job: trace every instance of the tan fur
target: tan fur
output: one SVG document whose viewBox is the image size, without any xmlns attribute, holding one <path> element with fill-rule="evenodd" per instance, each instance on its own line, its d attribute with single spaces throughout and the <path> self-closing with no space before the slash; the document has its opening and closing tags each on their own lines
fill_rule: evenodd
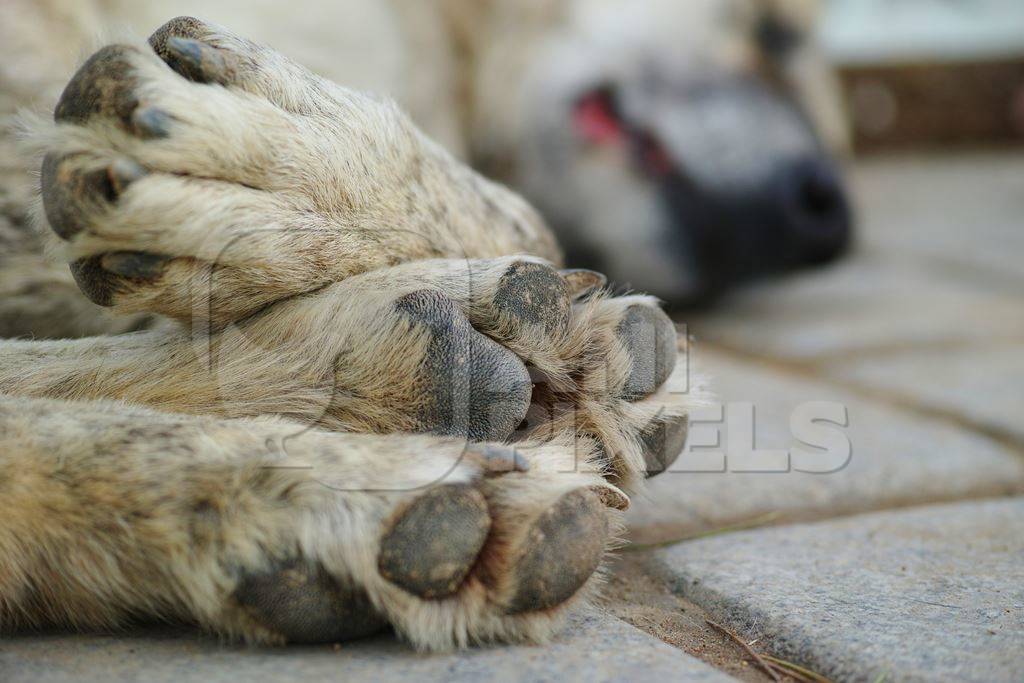
<svg viewBox="0 0 1024 683">
<path fill-rule="evenodd" d="M 505 617 L 499 610 L 501 589 L 475 582 L 447 601 L 421 601 L 383 580 L 376 569 L 378 535 L 372 533 L 397 509 L 436 482 L 478 482 L 499 518 L 511 529 L 561 491 L 595 484 L 593 476 L 567 473 L 556 445 L 528 451 L 532 471 L 502 484 L 482 479 L 483 471 L 460 443 L 410 435 L 379 437 L 331 434 L 272 419 L 228 421 L 167 415 L 115 403 L 74 403 L 0 398 L 0 426 L 5 436 L 0 465 L 4 517 L 0 529 L 0 620 L 5 628 L 56 624 L 78 628 L 113 627 L 136 615 L 193 620 L 217 632 L 266 643 L 280 642 L 280 636 L 257 625 L 230 599 L 240 568 L 259 572 L 274 559 L 298 555 L 324 564 L 339 581 L 360 586 L 403 635 L 419 647 L 435 649 L 494 640 L 544 640 L 558 624 L 561 612 Z"/>
<path fill-rule="evenodd" d="M 611 250 L 620 265 L 612 276 L 626 282 L 645 274 L 651 286 L 678 287 L 691 264 L 667 261 L 657 245 L 663 227 L 655 196 L 633 176 L 626 158 L 584 155 L 573 164 L 583 194 L 553 184 L 538 155 L 551 145 L 536 127 L 552 123 L 543 118 L 593 79 L 604 80 L 635 71 L 648 57 L 646 52 L 619 52 L 620 45 L 651 46 L 650 55 L 674 78 L 679 70 L 728 74 L 757 74 L 759 64 L 750 40 L 759 12 L 769 11 L 808 37 L 819 0 L 583 0 L 386 0 L 297 0 L 288 4 L 272 0 L 80 0 L 9 0 L 0 7 L 0 152 L 0 232 L 26 232 L 32 172 L 37 170 L 38 159 L 14 152 L 11 114 L 20 106 L 48 112 L 75 65 L 103 41 L 145 34 L 174 14 L 191 13 L 272 45 L 331 81 L 395 98 L 429 136 L 459 158 L 468 158 L 491 175 L 523 192 L 554 221 L 580 226 L 612 246 L 627 237 L 632 242 Z M 780 77 L 811 118 L 827 147 L 840 152 L 848 147 L 848 132 L 835 80 L 812 37 L 786 61 Z M 86 303 L 63 330 L 25 315 L 33 298 L 47 298 L 57 287 L 45 283 L 5 318 L 21 317 L 19 335 L 76 336 L 95 330 L 76 321 L 96 314 Z M 234 126 L 221 101 L 202 102 L 229 133 L 250 132 L 245 149 L 269 151 L 281 146 L 271 129 L 264 136 L 253 136 L 250 127 Z M 395 216 L 399 231 L 409 223 L 408 210 L 375 192 L 374 215 Z M 22 241 L 0 258 L 30 268 L 38 258 L 37 247 Z M 456 257 L 487 257 L 509 252 L 484 249 L 478 229 Z M 169 187 L 166 204 L 178 212 L 168 217 L 190 219 L 179 198 L 196 188 Z M 294 229 L 294 210 L 271 207 L 279 230 Z M 278 66 L 297 78 L 295 91 L 302 99 L 308 77 L 284 63 Z M 233 288 L 252 294 L 225 274 L 225 299 Z M 193 281 L 196 276 L 179 263 L 178 281 Z M 451 256 L 451 244 L 443 244 L 434 257 Z M 455 214 L 480 219 L 479 213 L 460 208 Z M 266 208 L 224 198 L 252 211 Z M 360 249 L 359 240 L 350 238 L 344 246 Z M 324 224 L 334 228 L 336 216 L 326 215 Z M 112 332 L 125 327 L 110 322 Z"/>
<path fill-rule="evenodd" d="M 559 250 L 543 222 L 522 198 L 478 176 L 418 131 L 393 104 L 333 85 L 254 43 L 214 29 L 203 37 L 236 58 L 231 88 L 185 82 L 145 47 L 123 48 L 141 106 L 161 108 L 174 119 L 171 139 L 142 138 L 106 116 L 58 125 L 30 121 L 32 149 L 61 160 L 67 178 L 129 159 L 148 170 L 112 203 L 82 196 L 78 215 L 88 228 L 52 248 L 69 260 L 140 251 L 168 259 L 160 275 L 118 281 L 111 304 L 119 311 L 163 314 L 176 320 L 149 331 L 77 340 L 0 341 L 0 629 L 36 626 L 111 627 L 137 615 L 188 620 L 225 635 L 265 644 L 287 640 L 235 598 L 240 579 L 297 558 L 323 568 L 338 585 L 365 593 L 371 606 L 415 646 L 432 650 L 483 642 L 546 639 L 567 610 L 594 591 L 593 580 L 556 606 L 513 614 L 507 608 L 517 586 L 518 559 L 530 547 L 532 526 L 569 492 L 586 491 L 604 503 L 612 543 L 628 490 L 638 489 L 645 465 L 640 433 L 652 423 L 686 415 L 693 401 L 662 391 L 636 403 L 620 398 L 635 361 L 616 330 L 630 308 L 656 306 L 649 297 L 610 297 L 600 292 L 570 305 L 557 326 L 527 324 L 497 304 L 502 278 L 518 265 L 534 266 L 553 278 Z M 451 304 L 473 335 L 542 373 L 543 413 L 530 419 L 516 446 L 528 468 L 495 471 L 484 445 L 393 432 L 426 428 L 417 418 L 435 397 L 423 382 L 429 330 L 397 312 L 395 301 L 424 290 Z M 451 597 L 419 598 L 384 578 L 376 565 L 383 536 L 407 507 L 435 486 L 468 483 L 485 499 L 491 528 L 477 564 Z M 456 349 L 444 357 L 465 362 Z"/>
</svg>

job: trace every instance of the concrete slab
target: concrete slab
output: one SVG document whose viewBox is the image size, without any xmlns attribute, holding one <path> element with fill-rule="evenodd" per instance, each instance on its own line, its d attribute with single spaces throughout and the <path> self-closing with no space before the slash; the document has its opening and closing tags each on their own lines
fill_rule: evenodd
<svg viewBox="0 0 1024 683">
<path fill-rule="evenodd" d="M 1019 292 L 1000 287 L 991 290 L 930 271 L 928 266 L 910 260 L 862 254 L 829 269 L 801 274 L 735 294 L 722 308 L 701 316 L 685 316 L 691 333 L 702 340 L 754 355 L 804 362 L 935 345 L 944 346 L 1024 341 L 1024 308 Z"/>
<path fill-rule="evenodd" d="M 838 681 L 935 681 L 1020 682 L 1024 650 L 1024 498 L 1009 500 L 954 504 L 871 514 L 819 523 L 736 533 L 682 544 L 661 552 L 661 559 L 677 576 L 676 590 L 746 636 L 757 639 L 761 650 L 808 667 Z"/>
<path fill-rule="evenodd" d="M 147 683 L 215 683 L 219 682 L 274 683 L 322 681 L 442 681 L 449 683 L 476 681 L 632 681 L 704 683 L 725 683 L 732 678 L 609 615 L 589 609 L 575 616 L 563 635 L 545 647 L 501 647 L 477 648 L 454 654 L 432 655 L 419 654 L 392 638 L 382 637 L 338 646 L 255 649 L 223 645 L 190 631 L 150 631 L 119 636 L 103 635 L 57 635 L 12 637 L 0 640 L 0 681 L 7 683 L 115 683 L 140 681 Z"/>
<path fill-rule="evenodd" d="M 835 401 L 847 407 L 848 428 L 832 428 L 847 434 L 852 448 L 848 465 L 833 473 L 772 472 L 748 473 L 734 472 L 745 435 L 743 423 L 693 424 L 687 449 L 671 470 L 649 482 L 647 494 L 636 498 L 628 515 L 631 539 L 640 544 L 666 542 L 733 525 L 778 523 L 783 521 L 806 520 L 891 507 L 1024 492 L 1024 458 L 985 436 L 963 429 L 962 425 L 919 416 L 884 404 L 876 404 L 824 382 L 776 370 L 762 364 L 726 355 L 698 345 L 693 358 L 695 366 L 712 377 L 712 389 L 724 403 L 747 402 L 753 404 L 756 423 L 753 443 L 760 449 L 789 449 L 796 445 L 789 422 L 795 408 L 811 401 Z M 707 456 L 708 449 L 693 448 L 695 444 L 715 442 L 718 430 L 729 471 L 721 471 L 721 460 Z M 705 468 L 718 464 L 719 472 L 687 472 L 679 470 Z"/>
<path fill-rule="evenodd" d="M 1018 293 L 1024 289 L 1024 232 L 1021 228 L 1021 218 L 1024 214 L 1024 153 L 990 153 L 935 157 L 920 155 L 887 156 L 859 161 L 852 172 L 852 183 L 858 203 L 859 240 L 863 249 L 877 255 L 905 259 L 929 264 L 937 275 L 968 280 L 977 285 L 1005 286 Z"/>
<path fill-rule="evenodd" d="M 962 417 L 980 429 L 1016 440 L 1024 447 L 1024 343 L 998 347 L 981 347 L 959 350 L 919 350 L 854 360 L 827 366 L 824 371 L 835 378 L 875 391 L 882 391 L 905 402 Z"/>
</svg>

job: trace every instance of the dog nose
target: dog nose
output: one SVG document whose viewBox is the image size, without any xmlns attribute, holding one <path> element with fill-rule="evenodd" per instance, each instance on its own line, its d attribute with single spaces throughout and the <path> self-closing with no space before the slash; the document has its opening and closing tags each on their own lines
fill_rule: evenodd
<svg viewBox="0 0 1024 683">
<path fill-rule="evenodd" d="M 851 214 L 850 205 L 839 173 L 830 161 L 820 158 L 805 158 L 786 165 L 778 176 L 778 199 L 781 204 L 783 229 L 788 235 L 793 257 L 797 263 L 811 265 L 829 262 L 841 255 L 847 248 L 851 235 Z"/>
</svg>

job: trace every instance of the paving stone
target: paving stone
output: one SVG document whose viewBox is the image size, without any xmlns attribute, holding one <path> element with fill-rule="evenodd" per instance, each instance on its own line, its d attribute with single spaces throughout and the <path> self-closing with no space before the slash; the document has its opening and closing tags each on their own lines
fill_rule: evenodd
<svg viewBox="0 0 1024 683">
<path fill-rule="evenodd" d="M 757 646 L 775 656 L 807 666 L 838 681 L 935 681 L 1020 682 L 1024 673 L 1024 498 L 1008 500 L 953 504 L 871 514 L 819 523 L 736 533 L 685 543 L 660 552 L 661 559 L 677 578 L 676 590 L 746 636 L 760 639 Z"/>
<path fill-rule="evenodd" d="M 702 316 L 686 316 L 691 333 L 703 340 L 755 355 L 802 361 L 921 346 L 1024 341 L 1024 310 L 1019 292 L 989 290 L 962 279 L 939 275 L 907 259 L 861 254 L 827 269 L 808 272 L 758 286 L 731 297 L 720 309 Z"/>
<path fill-rule="evenodd" d="M 272 683 L 338 681 L 446 681 L 627 681 L 723 683 L 734 679 L 609 615 L 589 610 L 574 616 L 564 634 L 545 647 L 502 647 L 476 648 L 456 654 L 420 655 L 392 638 L 384 637 L 345 644 L 335 651 L 332 647 L 300 647 L 279 649 L 250 649 L 223 645 L 190 632 L 152 631 L 130 636 L 20 636 L 0 640 L 0 679 L 5 683 L 115 683 L 135 681 L 150 683 L 216 683 L 221 682 Z"/>
<path fill-rule="evenodd" d="M 857 245 L 851 257 L 834 266 L 756 285 L 728 299 L 723 306 L 704 316 L 688 316 L 692 332 L 701 338 L 755 354 L 808 361 L 823 356 L 926 345 L 1017 340 L 1024 343 L 1024 307 L 1020 301 L 1024 285 L 1024 235 L 1020 218 L 1024 213 L 1024 154 L 930 157 L 891 157 L 858 162 L 852 175 L 858 210 Z"/>
<path fill-rule="evenodd" d="M 826 366 L 825 371 L 832 376 L 870 389 L 883 391 L 904 401 L 961 416 L 983 429 L 1017 440 L 1024 446 L 1024 344 L 1001 347 L 978 347 L 962 350 L 919 350 L 852 360 Z"/>
<path fill-rule="evenodd" d="M 984 153 L 949 156 L 936 157 L 904 155 L 876 158 L 858 162 L 851 178 L 858 199 L 859 239 L 864 248 L 872 251 L 928 260 L 939 271 L 996 285 L 1001 281 L 1019 291 L 1024 287 L 1024 265 L 1020 262 L 1024 251 L 1024 232 L 1019 219 L 1024 213 L 1024 155 L 1019 153 L 1001 154 Z"/>
<path fill-rule="evenodd" d="M 809 401 L 834 401 L 846 405 L 849 426 L 845 431 L 853 448 L 848 465 L 834 474 L 790 472 L 746 473 L 734 472 L 742 435 L 729 439 L 737 425 L 692 424 L 688 447 L 671 470 L 650 481 L 646 495 L 636 497 L 628 516 L 631 538 L 638 543 L 659 543 L 734 525 L 776 523 L 789 520 L 805 520 L 882 508 L 1024 492 L 1024 457 L 983 436 L 950 423 L 867 401 L 826 383 L 785 373 L 763 365 L 715 352 L 699 344 L 694 352 L 694 366 L 711 377 L 711 386 L 722 402 L 752 402 L 756 418 L 755 445 L 760 449 L 788 449 L 796 443 L 790 432 L 790 418 L 795 408 Z M 730 471 L 681 472 L 685 469 L 707 469 L 708 456 L 693 445 L 700 443 L 715 443 L 714 430 L 718 429 Z"/>
</svg>

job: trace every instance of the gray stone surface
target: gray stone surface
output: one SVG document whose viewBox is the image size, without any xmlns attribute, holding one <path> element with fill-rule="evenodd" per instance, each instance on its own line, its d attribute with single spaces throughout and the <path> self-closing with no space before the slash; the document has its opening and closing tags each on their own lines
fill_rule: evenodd
<svg viewBox="0 0 1024 683">
<path fill-rule="evenodd" d="M 1024 340 L 1024 309 L 1020 293 L 1000 287 L 989 290 L 970 281 L 935 272 L 898 255 L 862 253 L 827 270 L 811 272 L 764 284 L 736 295 L 722 308 L 703 316 L 688 316 L 690 331 L 700 340 L 711 342 L 754 355 L 806 362 L 873 352 L 884 352 L 925 346 L 1018 341 Z"/>
<path fill-rule="evenodd" d="M 565 633 L 548 646 L 475 648 L 462 653 L 435 655 L 418 654 L 392 638 L 384 637 L 332 647 L 257 649 L 222 645 L 191 632 L 147 632 L 125 636 L 25 636 L 0 639 L 0 680 L 4 683 L 119 683 L 123 682 L 170 683 L 243 681 L 250 683 L 346 681 L 442 681 L 449 683 L 464 681 L 670 681 L 724 683 L 734 679 L 608 615 L 589 610 L 574 617 Z"/>
<path fill-rule="evenodd" d="M 806 361 L 823 357 L 939 344 L 943 345 L 1016 341 L 1024 346 L 1024 228 L 1024 155 L 1019 154 L 878 158 L 858 163 L 852 175 L 858 214 L 857 241 L 854 256 L 833 267 L 758 285 L 733 297 L 710 314 L 690 318 L 691 329 L 698 337 L 758 355 Z"/>
<path fill-rule="evenodd" d="M 1024 266 L 1020 260 L 1024 250 L 1024 232 L 1021 228 L 1021 218 L 1024 214 L 1024 155 L 985 153 L 941 157 L 903 156 L 882 157 L 859 162 L 851 176 L 858 200 L 860 242 L 867 250 L 925 263 L 947 277 L 957 277 L 988 286 L 1001 284 L 1018 292 L 1024 289 Z"/>
<path fill-rule="evenodd" d="M 678 578 L 677 590 L 747 636 L 760 638 L 759 647 L 776 656 L 805 665 L 838 681 L 906 681 L 976 681 L 980 683 L 1018 682 L 1024 679 L 1024 499 L 954 504 L 859 516 L 835 521 L 732 534 L 681 544 L 660 554 Z"/>
<path fill-rule="evenodd" d="M 980 429 L 1003 435 L 1024 445 L 1024 343 L 1000 347 L 986 347 L 957 350 L 916 350 L 834 364 L 826 367 L 826 372 L 844 381 L 873 390 L 881 390 L 905 402 L 965 418 Z"/>
<path fill-rule="evenodd" d="M 628 515 L 631 538 L 638 543 L 656 543 L 686 537 L 712 529 L 752 523 L 765 524 L 868 511 L 880 508 L 1024 492 L 1024 458 L 988 438 L 964 429 L 958 424 L 924 417 L 859 397 L 825 382 L 804 378 L 750 361 L 718 353 L 698 344 L 692 359 L 696 369 L 712 377 L 712 388 L 722 402 L 753 402 L 756 416 L 755 445 L 764 449 L 787 449 L 795 444 L 790 432 L 790 417 L 794 408 L 808 401 L 837 401 L 847 406 L 852 453 L 848 466 L 832 474 L 785 473 L 681 472 L 677 470 L 697 465 L 694 443 L 715 441 L 709 434 L 717 427 L 722 433 L 722 445 L 727 456 L 739 446 L 728 438 L 733 426 L 692 424 L 689 446 L 670 471 L 650 481 L 647 495 L 636 498 Z"/>
</svg>

